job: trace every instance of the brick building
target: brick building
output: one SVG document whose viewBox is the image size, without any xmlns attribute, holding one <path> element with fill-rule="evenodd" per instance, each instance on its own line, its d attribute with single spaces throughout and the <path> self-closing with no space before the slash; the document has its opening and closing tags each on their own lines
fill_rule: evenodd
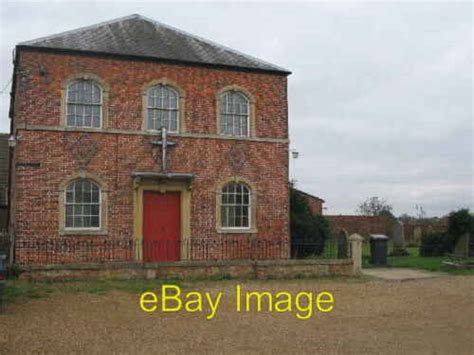
<svg viewBox="0 0 474 355">
<path fill-rule="evenodd" d="M 247 257 L 241 246 L 260 241 L 288 241 L 288 142 L 287 77 L 290 73 L 284 69 L 138 15 L 133 15 L 96 25 L 22 43 L 16 47 L 10 116 L 16 145 L 13 149 L 10 227 L 15 236 L 17 261 L 35 262 L 53 255 L 60 262 L 83 261 L 83 254 L 103 250 L 98 259 L 115 260 L 129 258 L 146 261 L 198 259 L 197 242 L 212 241 L 212 247 L 200 248 L 200 259 Z M 289 251 L 285 248 L 267 250 L 265 258 L 287 258 Z M 32 241 L 45 246 L 33 254 L 25 246 Z M 56 249 L 59 241 L 68 247 Z M 222 242 L 228 248 L 222 256 Z M 80 245 L 93 246 L 85 251 Z M 112 254 L 108 248 L 114 245 Z"/>
<path fill-rule="evenodd" d="M 295 189 L 296 191 L 304 196 L 310 208 L 312 213 L 315 215 L 323 215 L 323 205 L 326 201 L 318 197 L 305 192 L 297 189 Z"/>
</svg>

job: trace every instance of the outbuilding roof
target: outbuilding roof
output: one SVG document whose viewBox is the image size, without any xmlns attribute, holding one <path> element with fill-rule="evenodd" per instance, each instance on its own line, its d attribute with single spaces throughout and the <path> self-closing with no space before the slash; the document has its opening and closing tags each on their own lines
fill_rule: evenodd
<svg viewBox="0 0 474 355">
<path fill-rule="evenodd" d="M 270 72 L 288 75 L 289 71 L 283 68 L 197 36 L 137 14 L 128 16 L 90 26 L 20 43 L 19 47 L 31 47 L 44 49 L 108 54 L 120 56 L 148 58 L 187 63 L 245 69 L 249 70 Z"/>
</svg>

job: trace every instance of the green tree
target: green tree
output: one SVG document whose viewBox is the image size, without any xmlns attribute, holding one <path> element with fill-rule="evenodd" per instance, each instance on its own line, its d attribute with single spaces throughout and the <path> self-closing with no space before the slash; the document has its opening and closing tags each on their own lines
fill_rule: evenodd
<svg viewBox="0 0 474 355">
<path fill-rule="evenodd" d="M 453 252 L 457 241 L 463 234 L 470 233 L 470 235 L 474 235 L 474 216 L 470 213 L 468 209 L 459 209 L 461 210 L 451 212 L 448 217 L 448 227 L 446 232 L 437 232 L 424 235 L 422 241 L 420 248 L 420 256 L 438 256 Z"/>
<path fill-rule="evenodd" d="M 330 230 L 328 220 L 322 216 L 312 214 L 310 207 L 305 196 L 290 185 L 290 226 L 292 253 L 292 257 L 306 257 L 312 255 L 321 255 L 324 251 L 325 241 L 329 238 Z"/>
<path fill-rule="evenodd" d="M 448 217 L 448 234 L 454 236 L 459 237 L 465 233 L 469 233 L 474 234 L 474 216 L 469 213 L 469 209 L 459 209 L 461 210 L 451 212 Z"/>
</svg>

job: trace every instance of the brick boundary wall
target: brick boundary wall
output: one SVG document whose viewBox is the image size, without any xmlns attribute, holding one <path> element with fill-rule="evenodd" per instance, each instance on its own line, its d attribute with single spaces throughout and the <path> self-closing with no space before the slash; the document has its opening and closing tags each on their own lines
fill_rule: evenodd
<svg viewBox="0 0 474 355">
<path fill-rule="evenodd" d="M 437 223 L 414 223 L 412 222 L 404 223 L 404 229 L 405 241 L 409 243 L 413 243 L 417 244 L 421 243 L 421 237 L 425 234 L 432 232 L 435 233 L 439 233 L 446 232 L 448 228 L 447 222 L 441 221 Z M 418 227 L 419 229 L 418 233 L 415 233 L 415 231 Z"/>
<path fill-rule="evenodd" d="M 219 277 L 269 279 L 267 278 L 290 278 L 324 276 L 335 275 L 350 276 L 354 275 L 353 259 L 332 259 L 330 260 L 282 260 L 248 261 L 205 262 L 193 261 L 185 261 L 169 263 L 111 263 L 50 265 L 36 266 L 30 265 L 23 267 L 23 273 L 19 276 L 20 280 L 35 281 L 49 281 L 107 279 L 184 279 Z"/>
<path fill-rule="evenodd" d="M 349 215 L 325 215 L 323 216 L 329 220 L 332 235 L 336 235 L 341 229 L 345 229 L 349 235 L 356 233 L 366 237 L 370 234 L 389 234 L 389 219 L 383 216 L 371 216 Z"/>
</svg>

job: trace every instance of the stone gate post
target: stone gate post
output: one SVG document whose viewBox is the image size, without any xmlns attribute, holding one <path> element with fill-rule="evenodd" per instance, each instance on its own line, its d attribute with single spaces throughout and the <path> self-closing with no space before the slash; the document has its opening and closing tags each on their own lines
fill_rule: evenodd
<svg viewBox="0 0 474 355">
<path fill-rule="evenodd" d="M 357 275 L 361 273 L 362 265 L 362 244 L 364 240 L 364 238 L 358 234 L 353 234 L 349 237 L 349 241 L 351 245 L 352 258 L 353 262 L 353 275 Z"/>
</svg>

